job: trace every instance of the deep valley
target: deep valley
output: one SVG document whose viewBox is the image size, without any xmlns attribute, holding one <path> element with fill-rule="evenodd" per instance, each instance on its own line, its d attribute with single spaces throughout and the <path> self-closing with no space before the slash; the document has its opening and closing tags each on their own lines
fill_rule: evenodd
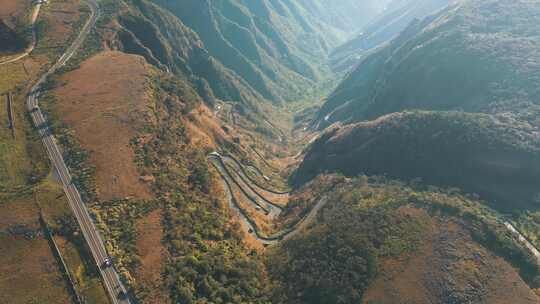
<svg viewBox="0 0 540 304">
<path fill-rule="evenodd" d="M 526 0 L 110 0 L 5 0 L 0 7 L 0 248 L 0 303 L 88 303 L 271 304 L 540 303 L 540 72 L 540 3 Z"/>
</svg>

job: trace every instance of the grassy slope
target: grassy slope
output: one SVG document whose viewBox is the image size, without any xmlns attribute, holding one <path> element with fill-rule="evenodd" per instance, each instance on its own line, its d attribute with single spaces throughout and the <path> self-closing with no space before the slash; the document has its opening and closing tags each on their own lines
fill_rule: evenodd
<svg viewBox="0 0 540 304">
<path fill-rule="evenodd" d="M 414 301 L 422 298 L 437 302 L 451 299 L 481 303 L 502 303 L 508 299 L 522 303 L 533 303 L 539 299 L 523 281 L 533 285 L 539 273 L 534 260 L 520 244 L 510 236 L 495 214 L 480 203 L 453 191 L 433 188 L 423 191 L 417 191 L 400 183 L 378 178 L 362 177 L 350 180 L 340 177 L 322 176 L 313 182 L 316 188 L 326 189 L 329 184 L 333 190 L 324 193 L 329 197 L 329 204 L 320 212 L 317 223 L 308 228 L 303 234 L 275 249 L 269 257 L 273 276 L 279 287 L 275 293 L 282 303 L 343 303 L 360 302 L 367 291 L 370 300 L 407 299 Z M 399 270 L 410 262 L 419 266 L 416 256 L 430 259 L 430 264 L 403 272 Z M 485 264 L 496 264 L 502 272 L 490 277 L 482 277 L 479 273 L 490 271 Z M 397 284 L 388 295 L 378 292 L 385 285 Z M 442 247 L 443 256 L 438 256 L 431 251 L 430 245 Z M 508 298 L 508 294 L 494 296 L 499 288 L 512 291 L 512 296 Z M 407 290 L 408 281 L 417 283 L 416 290 Z M 459 255 L 470 261 L 468 265 L 452 261 L 460 260 Z M 430 241 L 435 234 L 444 233 L 444 237 Z M 520 279 L 509 263 L 520 270 Z M 483 256 L 481 261 L 471 258 L 474 254 Z M 469 284 L 475 285 L 474 292 L 467 291 Z M 453 238 L 452 244 L 445 244 L 444 239 Z M 453 253 L 454 246 L 465 246 Z M 446 267 L 440 273 L 437 267 Z M 519 286 L 515 290 L 509 286 Z M 452 267 L 443 265 L 448 262 Z M 381 286 L 379 280 L 386 283 Z"/>
<path fill-rule="evenodd" d="M 331 74 L 320 59 L 325 57 L 332 45 L 337 44 L 335 34 L 329 29 L 330 25 L 325 24 L 316 19 L 301 5 L 294 1 L 259 2 L 247 1 L 192 1 L 178 2 L 154 1 L 168 9 L 199 34 L 210 54 L 236 73 L 253 88 L 267 99 L 279 102 L 285 100 L 296 100 L 302 97 L 317 95 L 320 88 L 313 89 L 317 84 L 312 82 L 325 79 Z M 195 14 L 187 12 L 200 12 Z"/>
<path fill-rule="evenodd" d="M 74 221 L 61 188 L 53 178 L 48 160 L 39 138 L 35 133 L 26 114 L 25 101 L 26 91 L 29 85 L 62 51 L 62 45 L 68 41 L 77 30 L 83 20 L 79 11 L 80 7 L 78 1 L 68 1 L 43 6 L 38 23 L 40 42 L 32 55 L 18 62 L 0 67 L 0 88 L 2 92 L 10 91 L 14 93 L 15 139 L 6 127 L 7 123 L 3 96 L 1 102 L 0 152 L 0 205 L 3 210 L 2 242 L 11 244 L 2 248 L 11 248 L 4 253 L 3 273 L 15 273 L 13 280 L 25 279 L 20 282 L 2 281 L 3 296 L 8 297 L 10 303 L 26 303 L 31 300 L 41 303 L 56 303 L 70 301 L 68 286 L 50 245 L 41 233 L 42 229 L 38 219 L 41 212 L 52 229 L 59 227 L 58 220 L 64 218 Z M 77 289 L 91 303 L 103 303 L 107 301 L 99 276 L 91 264 L 87 264 L 88 254 L 80 237 L 69 235 L 63 236 L 59 230 L 55 237 L 59 244 L 70 271 L 78 284 Z M 14 234 L 8 230 L 18 225 L 22 225 L 40 233 L 37 238 L 28 240 L 23 236 Z"/>
<path fill-rule="evenodd" d="M 114 198 L 100 197 L 94 185 L 94 177 L 99 177 L 104 168 L 97 166 L 95 173 L 86 169 L 100 163 L 102 157 L 107 157 L 108 145 L 94 145 L 91 158 L 84 157 L 84 150 L 72 149 L 92 137 L 82 138 L 80 132 L 71 132 L 70 127 L 73 122 L 66 125 L 55 124 L 55 132 L 70 149 L 66 149 L 66 156 L 72 165 L 72 170 L 91 202 L 92 209 L 107 241 L 108 250 L 115 259 L 115 265 L 126 279 L 138 298 L 144 301 L 157 298 L 175 302 L 193 301 L 205 298 L 215 301 L 262 301 L 266 296 L 264 271 L 258 258 L 249 256 L 243 247 L 239 233 L 216 194 L 218 190 L 209 172 L 204 156 L 210 147 L 194 145 L 198 138 L 189 139 L 186 135 L 186 126 L 189 122 L 187 116 L 192 110 L 201 106 L 202 100 L 187 81 L 159 71 L 145 63 L 145 80 L 134 86 L 128 92 L 117 91 L 118 96 L 109 100 L 107 106 L 99 109 L 105 112 L 122 109 L 124 102 L 131 102 L 130 91 L 144 91 L 140 94 L 147 96 L 145 103 L 146 114 L 137 116 L 137 125 L 132 125 L 128 136 L 129 148 L 135 150 L 135 162 L 126 160 L 138 166 L 139 174 L 147 177 L 155 198 L 138 197 Z M 133 64 L 138 65 L 142 57 L 113 52 L 101 52 L 75 66 L 70 67 L 48 84 L 48 89 L 55 88 L 57 103 L 69 103 L 71 89 L 78 81 L 72 78 L 97 68 L 95 64 L 105 57 L 113 60 L 101 68 L 104 81 L 114 85 L 114 71 L 109 69 L 130 58 Z M 162 224 L 162 233 L 154 234 L 151 241 L 158 245 L 164 256 L 173 259 L 156 259 L 147 263 L 145 244 L 140 243 L 141 234 L 137 230 L 136 222 L 145 221 L 151 214 L 157 215 Z M 95 119 L 93 129 L 113 128 L 117 131 L 126 129 L 121 124 L 111 123 L 106 119 Z M 50 108 L 50 117 L 59 117 L 57 112 L 58 106 Z M 83 131 L 86 119 L 82 119 L 82 125 Z M 211 135 L 216 131 L 205 129 Z M 153 273 L 144 270 L 153 267 Z M 160 290 L 151 291 L 153 285 Z M 156 277 L 164 278 L 156 281 Z"/>
<path fill-rule="evenodd" d="M 30 38 L 29 33 L 30 35 L 29 29 L 31 6 L 32 2 L 28 0 L 17 1 L 13 0 L 6 0 L 0 9 L 0 56 L 6 55 L 10 55 L 17 52 L 22 51 L 29 42 Z"/>
</svg>

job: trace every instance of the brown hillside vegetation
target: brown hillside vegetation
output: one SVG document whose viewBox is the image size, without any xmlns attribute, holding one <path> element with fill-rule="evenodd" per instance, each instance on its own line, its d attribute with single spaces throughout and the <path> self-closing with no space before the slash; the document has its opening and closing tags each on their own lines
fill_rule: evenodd
<svg viewBox="0 0 540 304">
<path fill-rule="evenodd" d="M 460 223 L 449 219 L 430 218 L 424 210 L 408 208 L 400 210 L 411 216 L 426 217 L 430 223 L 429 228 L 422 243 L 414 253 L 409 256 L 396 258 L 391 258 L 381 262 L 379 274 L 366 291 L 363 303 L 393 304 L 404 303 L 484 303 L 489 304 L 524 303 L 538 303 L 540 299 L 525 283 L 520 277 L 517 271 L 501 258 L 496 256 L 472 240 L 470 233 L 465 230 Z"/>
<path fill-rule="evenodd" d="M 142 199 L 152 197 L 149 189 L 141 180 L 134 162 L 134 153 L 130 145 L 130 141 L 143 128 L 143 124 L 147 121 L 149 108 L 148 83 L 149 72 L 148 67 L 142 57 L 116 52 L 103 52 L 83 62 L 80 68 L 61 77 L 61 82 L 65 82 L 65 86 L 61 86 L 55 92 L 58 101 L 58 109 L 64 122 L 74 130 L 77 139 L 85 150 L 91 151 L 90 161 L 96 166 L 96 186 L 99 199 L 106 200 L 130 197 Z"/>
<path fill-rule="evenodd" d="M 72 0 L 67 0 L 65 1 L 48 1 L 50 2 L 40 13 L 38 21 L 42 20 L 47 25 L 46 28 L 50 29 L 45 36 L 40 38 L 39 47 L 45 48 L 44 52 L 48 48 L 62 48 L 73 30 L 77 30 L 77 23 L 80 22 L 81 14 L 84 10 L 84 15 L 89 10 L 84 2 Z"/>
<path fill-rule="evenodd" d="M 70 297 L 64 280 L 47 241 L 40 232 L 40 227 L 38 219 L 38 211 L 33 199 L 29 197 L 8 202 L 3 202 L 0 196 L 0 230 L 0 255 L 3 259 L 0 263 L 0 303 L 70 303 Z"/>
<path fill-rule="evenodd" d="M 185 123 L 187 133 L 191 140 L 191 144 L 199 148 L 204 149 L 210 148 L 215 149 L 227 138 L 230 142 L 232 139 L 225 132 L 213 113 L 205 104 L 201 104 L 189 114 L 188 113 Z"/>
<path fill-rule="evenodd" d="M 10 27 L 14 26 L 13 22 L 15 19 L 25 15 L 25 14 L 29 8 L 32 1 L 28 0 L 3 0 L 0 6 L 0 19 L 5 21 Z"/>
<path fill-rule="evenodd" d="M 270 270 L 277 286 L 276 291 L 281 297 L 277 303 L 317 304 L 340 303 L 388 304 L 461 303 L 513 303 L 520 304 L 539 303 L 540 299 L 536 293 L 538 273 L 536 261 L 524 247 L 514 239 L 494 213 L 480 203 L 453 190 L 432 187 L 427 191 L 417 192 L 402 183 L 379 177 L 362 176 L 354 179 L 326 175 L 319 177 L 298 193 L 296 205 L 309 204 L 306 194 L 324 193 L 329 201 L 318 214 L 317 221 L 292 239 L 288 239 L 270 252 L 269 259 Z"/>
<path fill-rule="evenodd" d="M 136 223 L 137 235 L 137 248 L 140 256 L 141 264 L 136 275 L 137 278 L 148 292 L 148 296 L 145 299 L 145 303 L 151 304 L 154 303 L 170 303 L 165 283 L 161 274 L 164 264 L 164 258 L 167 250 L 162 246 L 161 241 L 163 234 L 163 229 L 161 222 L 160 210 L 156 210 L 147 215 Z"/>
</svg>

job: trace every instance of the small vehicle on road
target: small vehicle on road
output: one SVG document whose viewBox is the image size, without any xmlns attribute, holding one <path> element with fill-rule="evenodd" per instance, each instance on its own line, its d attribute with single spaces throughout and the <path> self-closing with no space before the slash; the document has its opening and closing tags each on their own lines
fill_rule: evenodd
<svg viewBox="0 0 540 304">
<path fill-rule="evenodd" d="M 104 269 L 114 266 L 113 265 L 111 258 L 106 258 L 102 264 L 101 266 L 103 270 Z"/>
<path fill-rule="evenodd" d="M 218 157 L 218 158 L 222 156 L 216 151 L 213 152 L 209 154 L 211 156 Z"/>
</svg>

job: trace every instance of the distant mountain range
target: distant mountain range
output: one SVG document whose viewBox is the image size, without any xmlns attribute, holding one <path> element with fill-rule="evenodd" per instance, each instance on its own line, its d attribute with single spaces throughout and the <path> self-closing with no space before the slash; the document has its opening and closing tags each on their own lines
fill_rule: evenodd
<svg viewBox="0 0 540 304">
<path fill-rule="evenodd" d="M 331 64 L 334 70 L 338 72 L 347 72 L 360 61 L 360 59 L 374 49 L 399 35 L 413 20 L 421 20 L 428 16 L 437 12 L 450 4 L 453 0 L 393 0 L 386 8 L 384 12 L 368 24 L 363 25 L 361 32 L 345 43 L 333 50 L 331 57 Z"/>
<path fill-rule="evenodd" d="M 462 110 L 472 112 L 491 112 L 503 109 L 518 110 L 521 103 L 538 103 L 539 88 L 533 82 L 540 77 L 537 31 L 539 7 L 532 3 L 520 1 L 478 1 L 472 0 L 449 8 L 439 14 L 424 20 L 414 22 L 398 37 L 388 45 L 368 56 L 358 65 L 329 97 L 319 114 L 318 121 L 323 125 L 338 121 L 349 122 L 375 118 L 381 115 L 406 109 L 448 110 Z"/>
<path fill-rule="evenodd" d="M 533 2 L 504 0 L 494 1 L 469 0 L 450 7 L 421 21 L 414 21 L 398 37 L 365 58 L 348 76 L 330 96 L 319 112 L 314 127 L 323 128 L 337 122 L 347 126 L 331 128 L 309 148 L 304 161 L 296 174 L 296 179 L 308 179 L 319 172 L 336 171 L 352 175 L 360 173 L 383 174 L 405 179 L 421 178 L 431 184 L 454 186 L 479 194 L 506 211 L 519 206 L 528 208 L 538 204 L 540 172 L 540 114 L 539 87 L 535 84 L 540 78 L 540 42 L 538 38 L 540 6 Z"/>
<path fill-rule="evenodd" d="M 329 81 L 333 80 L 333 74 L 325 60 L 333 49 L 343 42 L 382 11 L 388 1 L 368 1 L 360 4 L 352 0 L 330 1 L 320 0 L 316 1 L 298 0 L 261 1 L 233 0 L 220 1 L 198 0 L 173 1 L 157 0 L 151 1 L 133 0 L 129 12 L 120 16 L 121 24 L 125 29 L 119 36 L 125 51 L 144 55 L 148 61 L 197 78 L 206 83 L 198 85 L 209 89 L 208 94 L 222 100 L 235 100 L 254 108 L 257 103 L 268 101 L 279 104 L 284 102 L 319 96 L 322 90 L 327 90 Z M 356 15 L 358 11 L 362 12 L 361 16 Z"/>
</svg>

